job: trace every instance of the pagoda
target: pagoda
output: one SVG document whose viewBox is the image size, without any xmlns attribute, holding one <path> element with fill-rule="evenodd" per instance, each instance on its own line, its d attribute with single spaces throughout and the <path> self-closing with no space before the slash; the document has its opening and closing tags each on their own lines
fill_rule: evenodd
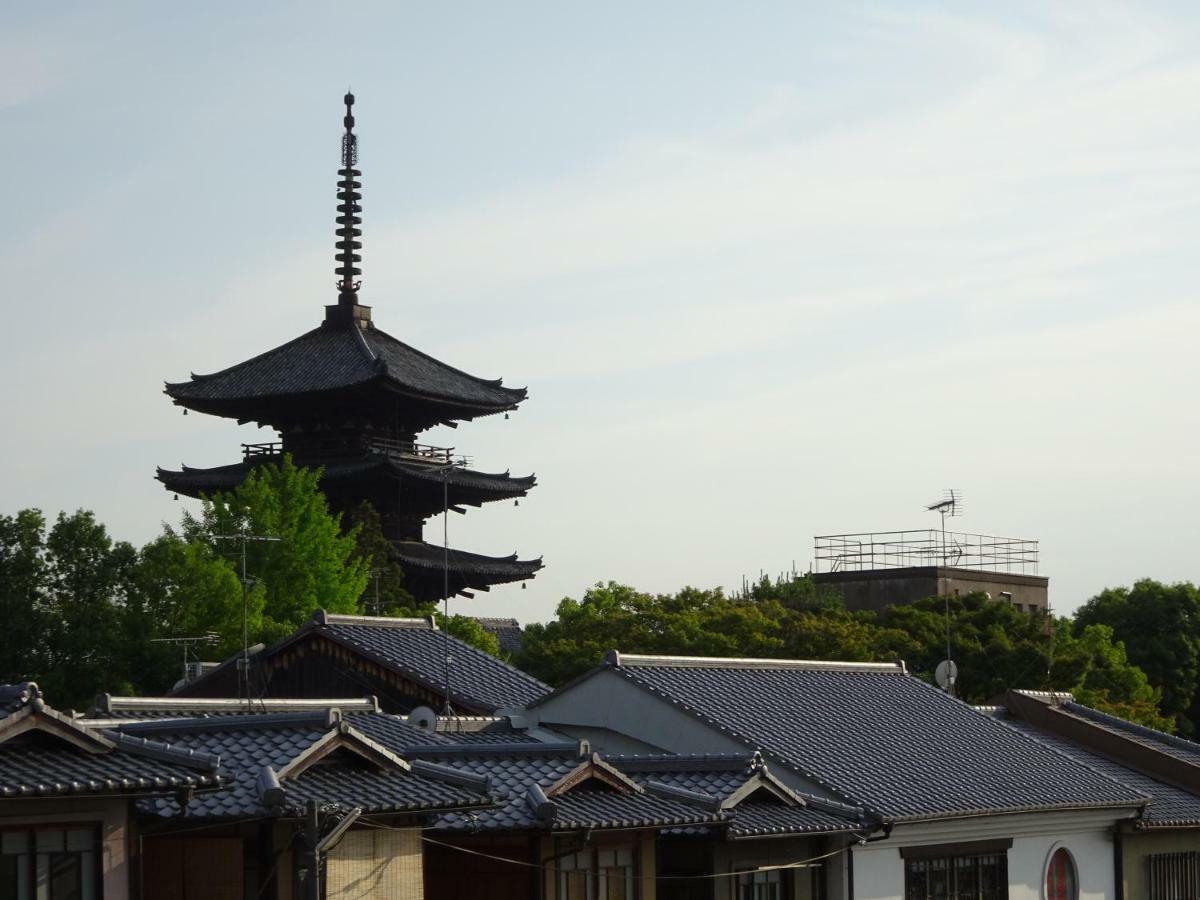
<svg viewBox="0 0 1200 900">
<path fill-rule="evenodd" d="M 254 467 L 289 454 L 298 466 L 323 467 L 321 486 L 334 512 L 347 513 L 365 500 L 374 506 L 406 577 L 406 587 L 417 600 L 429 600 L 531 578 L 542 566 L 542 560 L 487 556 L 425 543 L 424 522 L 433 515 L 493 501 L 522 498 L 535 485 L 535 477 L 475 471 L 450 449 L 417 443 L 418 436 L 429 428 L 512 411 L 527 397 L 527 390 L 470 375 L 414 348 L 374 326 L 370 307 L 360 304 L 361 198 L 352 94 L 347 94 L 337 196 L 337 303 L 325 307 L 324 321 L 316 328 L 280 346 L 224 370 L 166 386 L 165 393 L 183 408 L 276 429 L 279 441 L 243 445 L 242 461 L 214 468 L 158 469 L 157 477 L 169 491 L 195 498 L 236 487 Z"/>
</svg>

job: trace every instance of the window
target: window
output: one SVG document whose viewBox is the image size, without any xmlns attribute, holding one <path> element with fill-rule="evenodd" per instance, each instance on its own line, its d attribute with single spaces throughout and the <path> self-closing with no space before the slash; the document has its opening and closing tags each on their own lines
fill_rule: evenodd
<svg viewBox="0 0 1200 900">
<path fill-rule="evenodd" d="M 638 895 L 633 848 L 626 847 L 588 850 L 560 857 L 557 863 L 557 900 L 637 900 Z"/>
<path fill-rule="evenodd" d="M 1172 853 L 1152 854 L 1147 856 L 1147 872 L 1148 900 L 1183 900 L 1194 895 L 1200 885 L 1200 852 L 1176 852 Z"/>
<path fill-rule="evenodd" d="M 1051 856 L 1046 872 L 1046 887 L 1045 894 L 1046 900 L 1078 900 L 1078 882 L 1076 868 L 1070 853 L 1064 848 L 1059 847 Z"/>
<path fill-rule="evenodd" d="M 764 871 L 742 872 L 737 875 L 735 900 L 783 900 L 783 896 L 780 869 Z"/>
<path fill-rule="evenodd" d="M 905 900 L 1005 900 L 1008 896 L 1007 857 L 1002 853 L 978 854 L 915 858 L 906 859 L 905 878 Z"/>
<path fill-rule="evenodd" d="M 100 897 L 99 842 L 97 829 L 90 827 L 5 831 L 0 834 L 0 896 L 6 900 L 96 900 Z"/>
</svg>

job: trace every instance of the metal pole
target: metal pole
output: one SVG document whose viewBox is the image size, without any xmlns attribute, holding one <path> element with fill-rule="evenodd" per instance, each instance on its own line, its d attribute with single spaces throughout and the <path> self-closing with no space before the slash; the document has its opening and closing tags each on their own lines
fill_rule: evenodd
<svg viewBox="0 0 1200 900">
<path fill-rule="evenodd" d="M 321 900 L 320 879 L 320 831 L 317 800 L 310 799 L 307 804 L 306 814 L 305 835 L 309 858 L 308 863 L 309 871 L 305 886 L 305 900 Z"/>
<path fill-rule="evenodd" d="M 448 629 L 449 624 L 448 547 L 448 466 L 442 470 L 443 480 L 443 498 L 444 502 L 443 515 L 443 596 L 444 628 L 445 657 L 444 664 L 444 676 L 445 696 L 444 715 L 452 715 L 450 676 L 450 652 L 451 648 Z"/>
</svg>

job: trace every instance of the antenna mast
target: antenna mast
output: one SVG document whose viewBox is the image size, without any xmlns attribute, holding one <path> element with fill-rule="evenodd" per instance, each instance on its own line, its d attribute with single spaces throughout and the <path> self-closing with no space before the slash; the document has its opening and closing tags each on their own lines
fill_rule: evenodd
<svg viewBox="0 0 1200 900">
<path fill-rule="evenodd" d="M 242 655 L 238 662 L 239 696 L 249 704 L 250 700 L 249 677 L 248 602 L 248 592 L 249 580 L 247 574 L 247 554 L 246 550 L 248 542 L 280 542 L 283 538 L 272 535 L 252 535 L 247 533 L 247 523 L 243 520 L 241 533 L 231 535 L 212 535 L 213 540 L 240 541 L 241 561 L 241 578 L 243 597 L 243 644 Z"/>
<path fill-rule="evenodd" d="M 941 561 L 943 567 L 948 565 L 947 541 L 945 521 L 947 517 L 955 517 L 961 515 L 962 507 L 962 493 L 955 489 L 947 489 L 943 499 L 927 506 L 926 511 L 935 511 L 940 515 L 941 525 Z M 958 672 L 952 657 L 951 634 L 951 624 L 949 594 L 944 595 L 944 611 L 946 642 L 946 657 L 944 663 L 938 666 L 935 678 L 943 689 L 953 696 Z"/>
</svg>

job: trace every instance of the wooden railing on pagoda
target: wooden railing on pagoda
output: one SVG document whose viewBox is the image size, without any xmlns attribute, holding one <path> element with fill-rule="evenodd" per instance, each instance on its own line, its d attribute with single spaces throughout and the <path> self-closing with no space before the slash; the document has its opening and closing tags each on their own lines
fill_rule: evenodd
<svg viewBox="0 0 1200 900">
<path fill-rule="evenodd" d="M 305 440 L 302 447 L 286 448 L 283 441 L 242 444 L 244 461 L 258 462 L 281 456 L 287 450 L 295 452 L 300 463 L 310 460 L 323 461 L 354 453 L 376 453 L 401 461 L 439 466 L 448 465 L 465 466 L 471 464 L 468 457 L 453 454 L 454 448 L 441 447 L 379 436 L 358 436 L 350 440 L 334 437 L 312 440 Z"/>
</svg>

